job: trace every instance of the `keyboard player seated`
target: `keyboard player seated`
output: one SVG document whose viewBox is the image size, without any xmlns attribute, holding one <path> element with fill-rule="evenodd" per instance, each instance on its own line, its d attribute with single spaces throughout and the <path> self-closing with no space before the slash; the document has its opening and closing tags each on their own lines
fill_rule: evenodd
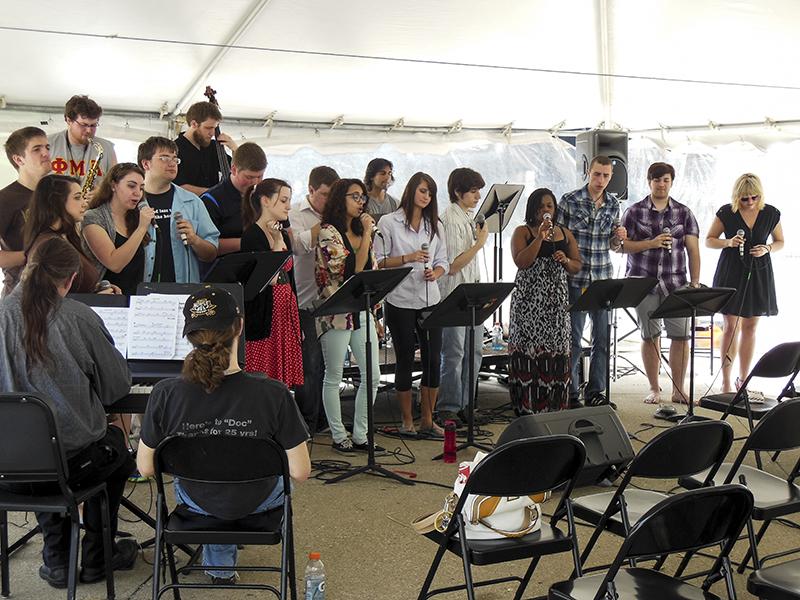
<svg viewBox="0 0 800 600">
<path fill-rule="evenodd" d="M 119 428 L 107 425 L 105 406 L 124 396 L 129 390 L 131 379 L 126 361 L 113 345 L 111 337 L 99 316 L 88 306 L 65 297 L 81 267 L 79 252 L 62 237 L 54 237 L 40 244 L 28 260 L 19 286 L 0 302 L 0 391 L 36 393 L 51 404 L 55 413 L 58 434 L 67 457 L 70 487 L 79 488 L 106 481 L 111 519 L 112 540 L 116 534 L 118 510 L 127 478 L 135 467 L 127 448 L 123 433 Z M 70 521 L 58 513 L 35 513 L 44 538 L 43 562 L 38 575 L 53 587 L 66 588 Z M 100 499 L 96 496 L 84 503 L 83 515 L 85 532 L 82 545 L 80 581 L 86 583 L 103 579 L 105 574 Z M 139 547 L 131 538 L 113 542 L 113 569 L 133 568 Z M 22 493 L 43 494 L 58 492 L 58 484 L 5 484 Z"/>
<path fill-rule="evenodd" d="M 163 439 L 172 434 L 216 435 L 215 422 L 225 421 L 225 435 L 272 439 L 286 450 L 291 479 L 302 482 L 310 475 L 310 460 L 306 443 L 308 435 L 304 422 L 286 386 L 261 374 L 246 373 L 240 369 L 237 359 L 243 320 L 233 295 L 224 290 L 208 286 L 188 297 L 183 310 L 185 324 L 183 333 L 194 348 L 185 359 L 181 376 L 160 381 L 153 388 L 142 423 L 137 463 L 141 475 L 152 476 L 154 472 L 154 450 Z M 194 512 L 225 518 L 245 508 L 245 514 L 262 512 L 281 506 L 283 501 L 282 479 L 271 489 L 260 488 L 251 494 L 238 494 L 235 507 L 233 498 L 220 500 L 218 488 L 203 489 L 201 484 L 194 483 L 190 490 L 176 478 L 174 482 L 176 501 Z M 203 564 L 232 568 L 206 571 L 214 583 L 235 583 L 236 545 L 203 545 Z"/>
</svg>

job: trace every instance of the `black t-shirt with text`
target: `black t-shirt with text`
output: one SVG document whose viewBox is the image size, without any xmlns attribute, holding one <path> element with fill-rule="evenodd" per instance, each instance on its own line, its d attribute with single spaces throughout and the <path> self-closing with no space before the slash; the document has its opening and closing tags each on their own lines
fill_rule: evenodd
<svg viewBox="0 0 800 600">
<path fill-rule="evenodd" d="M 294 400 L 285 385 L 261 374 L 240 372 L 225 377 L 221 385 L 210 394 L 202 386 L 181 378 L 164 379 L 153 387 L 142 422 L 141 439 L 149 448 L 155 448 L 168 435 L 216 435 L 272 439 L 285 449 L 291 449 L 306 441 L 310 437 Z M 266 487 L 248 487 L 241 484 L 225 488 L 181 481 L 183 488 L 198 505 L 209 513 L 224 519 L 234 519 L 249 514 L 267 498 L 274 487 L 274 482 Z"/>
<path fill-rule="evenodd" d="M 151 281 L 156 282 L 175 282 L 175 270 L 171 242 L 171 224 L 174 190 L 171 185 L 167 192 L 156 194 L 146 193 L 145 196 L 148 203 L 155 211 L 155 222 L 158 229 L 156 233 L 156 244 L 153 275 Z"/>
</svg>

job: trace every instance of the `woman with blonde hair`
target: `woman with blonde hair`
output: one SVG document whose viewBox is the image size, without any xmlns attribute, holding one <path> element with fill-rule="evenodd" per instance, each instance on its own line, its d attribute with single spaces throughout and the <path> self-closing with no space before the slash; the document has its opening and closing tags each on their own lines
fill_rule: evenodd
<svg viewBox="0 0 800 600">
<path fill-rule="evenodd" d="M 713 281 L 714 286 L 736 288 L 736 293 L 722 310 L 724 317 L 724 326 L 722 342 L 723 356 L 722 374 L 723 378 L 723 392 L 734 392 L 750 372 L 754 352 L 756 327 L 761 316 L 772 316 L 778 313 L 771 253 L 782 249 L 784 242 L 779 209 L 765 203 L 762 183 L 756 175 L 746 172 L 734 182 L 731 203 L 719 209 L 706 237 L 706 247 L 722 250 Z M 731 383 L 732 364 L 739 352 L 739 376 Z"/>
</svg>

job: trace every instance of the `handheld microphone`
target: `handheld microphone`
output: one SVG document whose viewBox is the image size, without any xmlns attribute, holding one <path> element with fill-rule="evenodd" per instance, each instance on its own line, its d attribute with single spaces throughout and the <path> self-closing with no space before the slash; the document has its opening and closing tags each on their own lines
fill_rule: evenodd
<svg viewBox="0 0 800 600">
<path fill-rule="evenodd" d="M 376 224 L 373 224 L 371 230 L 373 238 L 376 236 L 380 237 L 382 239 L 384 237 L 382 233 L 379 229 Z"/>
<path fill-rule="evenodd" d="M 425 253 L 427 254 L 429 250 L 429 244 L 427 243 L 422 243 L 421 246 L 421 250 Z M 428 258 L 426 258 L 426 260 L 424 264 L 424 270 L 430 270 L 431 266 Z"/>
<path fill-rule="evenodd" d="M 473 236 L 473 241 L 477 241 L 477 227 L 484 227 L 485 225 L 486 218 L 484 213 L 478 213 L 474 219 L 474 223 L 472 228 Z"/>
<path fill-rule="evenodd" d="M 552 240 L 553 235 L 553 231 L 552 216 L 550 213 L 544 213 L 543 217 L 543 221 L 548 224 L 549 230 L 547 236 L 547 240 Z"/>
<path fill-rule="evenodd" d="M 182 232 L 180 234 L 180 239 L 181 239 L 184 246 L 188 246 L 188 239 L 186 234 Z M 183 220 L 181 212 L 175 212 L 174 217 L 176 221 L 181 221 Z"/>
<path fill-rule="evenodd" d="M 664 227 L 662 231 L 663 234 L 670 235 L 671 231 L 669 227 Z M 671 251 L 672 247 L 672 239 L 670 238 L 671 239 L 667 242 L 667 246 L 665 248 L 666 250 Z"/>
<path fill-rule="evenodd" d="M 613 220 L 612 228 L 613 226 L 613 231 L 612 235 L 616 235 L 616 231 L 621 225 L 621 221 L 618 217 Z M 624 245 L 624 240 L 620 239 L 619 242 L 619 246 L 618 251 L 621 251 Z"/>
<path fill-rule="evenodd" d="M 738 246 L 740 259 L 744 257 L 744 241 L 745 231 L 742 229 L 738 229 L 736 233 L 737 236 L 742 238 L 743 242 Z"/>
<path fill-rule="evenodd" d="M 160 228 L 155 218 L 151 221 L 151 222 L 154 227 L 156 231 L 160 232 Z M 142 210 L 147 206 L 142 202 L 140 201 L 136 208 L 140 211 Z"/>
</svg>

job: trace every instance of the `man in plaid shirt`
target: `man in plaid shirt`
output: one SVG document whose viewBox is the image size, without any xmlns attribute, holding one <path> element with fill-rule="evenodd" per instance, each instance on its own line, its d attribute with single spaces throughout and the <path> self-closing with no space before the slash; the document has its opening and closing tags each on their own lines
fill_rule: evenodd
<svg viewBox="0 0 800 600">
<path fill-rule="evenodd" d="M 593 157 L 589 167 L 589 181 L 587 185 L 562 196 L 557 208 L 556 223 L 567 228 L 574 234 L 583 262 L 582 270 L 569 278 L 569 292 L 570 302 L 574 302 L 592 281 L 611 278 L 613 273 L 609 249 L 619 249 L 626 236 L 626 230 L 619 225 L 619 200 L 605 191 L 611 179 L 613 168 L 611 161 L 606 155 Z M 592 323 L 592 347 L 588 383 L 584 398 L 587 405 L 606 404 L 606 372 L 609 348 L 607 310 L 596 310 L 589 313 Z M 587 312 L 571 312 L 571 364 L 570 407 L 580 406 L 579 399 L 578 368 L 581 355 L 581 342 Z"/>
<path fill-rule="evenodd" d="M 627 255 L 627 275 L 655 277 L 659 283 L 636 308 L 642 340 L 642 358 L 650 386 L 650 392 L 644 401 L 653 404 L 661 403 L 659 381 L 660 339 L 662 328 L 661 320 L 649 318 L 652 313 L 672 291 L 687 284 L 687 255 L 688 257 L 689 287 L 698 287 L 700 270 L 699 231 L 697 221 L 689 208 L 673 199 L 669 194 L 675 175 L 674 167 L 659 161 L 649 167 L 647 177 L 651 194 L 628 208 L 622 222 L 629 236 L 622 250 Z M 670 340 L 669 362 L 672 376 L 672 402 L 688 403 L 688 396 L 684 390 L 684 380 L 689 358 L 690 320 L 686 318 L 665 319 L 663 325 Z"/>
</svg>

